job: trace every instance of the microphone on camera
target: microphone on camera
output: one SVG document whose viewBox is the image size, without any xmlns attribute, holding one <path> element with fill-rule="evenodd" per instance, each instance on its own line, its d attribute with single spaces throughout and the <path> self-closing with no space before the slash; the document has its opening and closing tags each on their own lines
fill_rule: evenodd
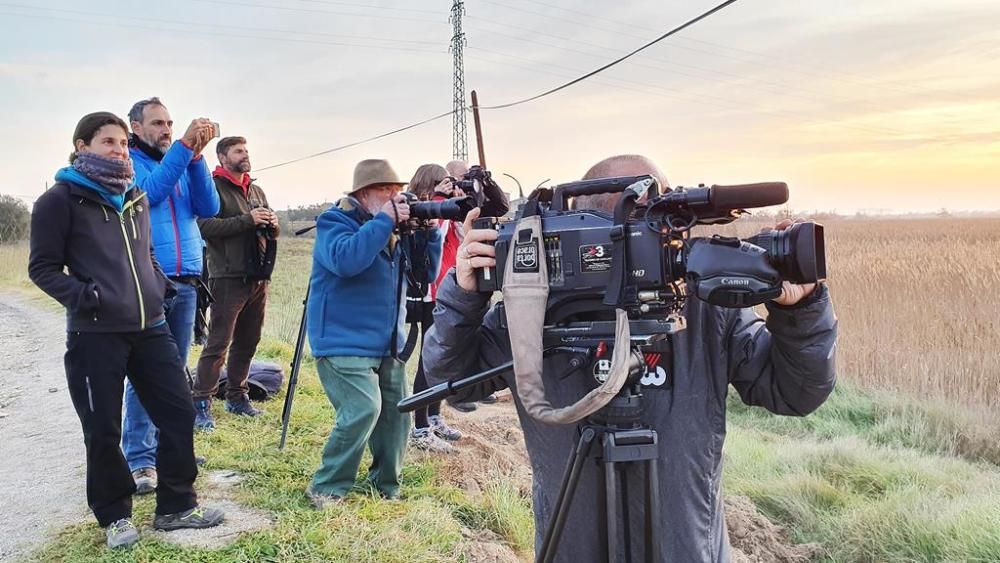
<svg viewBox="0 0 1000 563">
<path fill-rule="evenodd" d="M 731 185 L 714 185 L 709 189 L 710 193 L 709 197 L 710 205 L 716 209 L 743 209 L 765 207 L 786 203 L 789 196 L 788 185 L 783 182 L 764 182 L 760 183 Z"/>
</svg>

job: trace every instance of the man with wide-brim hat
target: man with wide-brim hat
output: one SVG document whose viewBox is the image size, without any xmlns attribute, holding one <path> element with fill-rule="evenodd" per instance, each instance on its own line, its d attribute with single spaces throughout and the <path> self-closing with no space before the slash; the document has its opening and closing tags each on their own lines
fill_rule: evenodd
<svg viewBox="0 0 1000 563">
<path fill-rule="evenodd" d="M 400 413 L 395 405 L 406 396 L 405 364 L 396 358 L 403 347 L 405 301 L 399 294 L 404 251 L 413 252 L 411 245 L 396 244 L 396 226 L 409 220 L 410 211 L 400 190 L 405 184 L 386 160 L 370 159 L 357 163 L 350 192 L 318 218 L 307 313 L 307 333 L 322 385 L 336 411 L 336 422 L 323 452 L 322 461 L 306 493 L 318 507 L 339 501 L 353 488 L 366 443 L 373 456 L 368 478 L 371 486 L 387 499 L 399 495 L 401 469 L 410 426 L 410 415 Z M 441 236 L 436 228 L 421 232 L 426 245 L 418 251 L 429 258 L 435 274 L 441 251 Z"/>
</svg>

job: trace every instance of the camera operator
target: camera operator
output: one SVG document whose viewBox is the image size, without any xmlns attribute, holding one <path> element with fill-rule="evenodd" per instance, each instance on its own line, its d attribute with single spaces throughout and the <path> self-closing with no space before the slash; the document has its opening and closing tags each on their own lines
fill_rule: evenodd
<svg viewBox="0 0 1000 563">
<path fill-rule="evenodd" d="M 427 274 L 432 280 L 440 257 L 441 236 L 433 223 L 427 230 L 408 233 L 402 241 L 397 232 L 410 221 L 410 208 L 400 191 L 404 184 L 386 160 L 368 159 L 356 164 L 351 192 L 318 217 L 307 313 L 307 332 L 320 380 L 336 414 L 335 424 L 322 454 L 322 461 L 306 493 L 318 508 L 341 500 L 353 488 L 366 443 L 373 457 L 368 477 L 370 483 L 384 498 L 398 498 L 402 465 L 410 426 L 410 416 L 399 412 L 395 405 L 406 396 L 405 364 L 397 357 L 403 346 L 405 303 L 403 290 L 405 264 L 419 260 L 422 265 L 430 264 Z M 412 245 L 418 233 L 424 245 Z"/>
<path fill-rule="evenodd" d="M 269 280 L 274 267 L 277 242 L 280 231 L 277 217 L 269 207 L 264 191 L 249 176 L 251 165 L 245 137 L 224 137 L 216 144 L 216 152 L 220 164 L 212 174 L 222 207 L 216 217 L 197 220 L 207 245 L 210 286 L 215 301 L 211 307 L 208 338 L 198 362 L 193 394 L 196 412 L 195 427 L 206 432 L 214 429 L 215 423 L 210 410 L 212 398 L 218 389 L 220 373 L 228 351 L 226 395 L 225 407 L 228 412 L 243 416 L 258 416 L 262 413 L 250 403 L 248 382 L 249 369 L 259 341 L 264 320 Z"/>
<path fill-rule="evenodd" d="M 824 284 L 794 285 L 786 282 L 782 295 L 769 304 L 766 322 L 751 309 L 726 309 L 689 298 L 684 311 L 688 328 L 652 346 L 647 355 L 648 372 L 643 379 L 643 421 L 659 434 L 658 475 L 663 521 L 652 523 L 663 543 L 662 561 L 721 563 L 729 561 L 730 551 L 721 496 L 722 452 L 726 429 L 725 414 L 728 386 L 732 384 L 746 404 L 761 406 L 778 415 L 805 416 L 821 405 L 831 393 L 835 382 L 834 359 L 837 321 Z M 424 361 L 435 369 L 428 371 L 431 386 L 511 361 L 509 335 L 497 309 L 487 310 L 490 295 L 476 292 L 475 269 L 494 265 L 494 229 L 467 230 L 455 271 L 449 274 L 438 293 L 434 324 L 425 343 Z M 512 389 L 533 471 L 533 505 L 536 527 L 536 548 L 550 523 L 567 460 L 579 437 L 576 425 L 546 425 L 527 415 L 516 392 L 513 373 L 460 392 L 460 400 L 472 400 L 508 386 Z M 583 471 L 556 554 L 557 561 L 591 561 L 601 550 L 601 495 L 605 487 L 590 463 Z M 596 386 L 589 369 L 569 368 L 565 356 L 554 355 L 545 359 L 542 376 L 547 396 L 555 406 L 573 403 Z M 607 159 L 594 166 L 583 179 L 650 174 L 666 182 L 654 164 L 641 156 L 627 155 Z M 629 497 L 629 526 L 633 531 L 646 528 L 641 493 Z M 611 207 L 621 194 L 577 197 L 576 208 Z M 629 464 L 625 479 L 639 488 L 646 471 Z M 633 560 L 645 560 L 642 542 L 632 546 Z M 479 212 L 473 211 L 465 221 L 468 229 Z"/>
</svg>

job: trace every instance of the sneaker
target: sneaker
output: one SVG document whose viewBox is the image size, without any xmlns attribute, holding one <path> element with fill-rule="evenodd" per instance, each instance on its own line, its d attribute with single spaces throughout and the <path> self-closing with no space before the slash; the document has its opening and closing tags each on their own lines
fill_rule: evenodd
<svg viewBox="0 0 1000 563">
<path fill-rule="evenodd" d="M 132 472 L 132 476 L 136 486 L 136 494 L 143 495 L 151 493 L 156 489 L 158 481 L 156 469 L 149 467 L 145 467 Z"/>
<path fill-rule="evenodd" d="M 230 413 L 238 415 L 254 417 L 259 416 L 263 413 L 261 410 L 255 408 L 251 403 L 247 395 L 243 395 L 240 400 L 234 402 L 227 399 L 225 403 L 225 410 Z"/>
<path fill-rule="evenodd" d="M 455 450 L 451 445 L 440 438 L 429 428 L 414 428 L 411 432 L 409 439 L 409 444 L 413 447 L 426 451 L 436 453 L 451 453 Z"/>
<path fill-rule="evenodd" d="M 316 509 L 323 510 L 328 507 L 342 503 L 344 501 L 343 497 L 315 492 L 311 486 L 306 489 L 305 493 Z"/>
<path fill-rule="evenodd" d="M 214 431 L 215 425 L 210 409 L 211 405 L 211 400 L 199 400 L 194 402 L 195 408 L 195 412 L 194 429 L 206 432 Z"/>
<path fill-rule="evenodd" d="M 479 402 L 483 404 L 489 405 L 494 404 L 498 402 L 498 398 L 494 395 L 496 394 L 491 394 L 486 397 L 482 398 Z"/>
<path fill-rule="evenodd" d="M 224 511 L 217 509 L 200 507 L 200 506 L 183 512 L 164 515 L 156 515 L 153 523 L 153 527 L 158 530 L 169 531 L 181 529 L 198 529 L 214 527 L 222 523 L 224 519 Z"/>
<path fill-rule="evenodd" d="M 105 528 L 106 534 L 106 541 L 108 549 L 113 549 L 126 548 L 130 547 L 139 541 L 139 534 L 129 518 L 123 518 L 111 524 Z"/>
<path fill-rule="evenodd" d="M 440 415 L 433 415 L 428 417 L 431 430 L 439 437 L 448 441 L 457 441 L 462 437 L 462 433 L 458 430 L 451 427 L 446 423 Z"/>
<path fill-rule="evenodd" d="M 452 408 L 460 412 L 467 413 L 477 410 L 478 406 L 475 402 L 460 402 L 450 403 L 449 401 L 448 405 Z"/>
</svg>

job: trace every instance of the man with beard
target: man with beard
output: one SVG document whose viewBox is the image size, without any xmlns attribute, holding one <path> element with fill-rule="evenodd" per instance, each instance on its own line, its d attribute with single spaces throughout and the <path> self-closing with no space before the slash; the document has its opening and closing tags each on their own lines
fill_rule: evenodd
<svg viewBox="0 0 1000 563">
<path fill-rule="evenodd" d="M 129 151 L 135 172 L 135 182 L 145 194 L 150 213 L 152 243 L 156 257 L 167 276 L 176 287 L 176 295 L 165 302 L 166 323 L 177 346 L 182 365 L 186 365 L 192 338 L 197 298 L 197 282 L 202 272 L 202 240 L 196 221 L 200 217 L 213 217 L 219 210 L 219 199 L 201 151 L 213 137 L 213 127 L 208 119 L 201 118 L 193 120 L 181 140 L 172 142 L 173 124 L 169 111 L 156 96 L 136 103 L 128 113 L 132 132 L 129 141 Z M 122 439 L 121 446 L 139 494 L 150 494 L 157 488 L 156 457 L 158 431 L 143 406 L 130 382 L 126 382 Z"/>
<path fill-rule="evenodd" d="M 195 429 L 210 431 L 215 425 L 210 410 L 212 397 L 217 393 L 223 363 L 227 364 L 226 411 L 237 415 L 257 416 L 262 413 L 249 402 L 247 381 L 251 362 L 260 338 L 264 318 L 269 279 L 273 268 L 279 229 L 277 217 L 269 207 L 264 191 L 248 176 L 251 168 L 245 137 L 224 137 L 217 143 L 216 150 L 220 165 L 212 172 L 222 207 L 216 217 L 197 220 L 208 249 L 209 286 L 215 299 L 211 307 L 208 339 L 198 362 L 193 394 L 196 408 Z"/>
</svg>

